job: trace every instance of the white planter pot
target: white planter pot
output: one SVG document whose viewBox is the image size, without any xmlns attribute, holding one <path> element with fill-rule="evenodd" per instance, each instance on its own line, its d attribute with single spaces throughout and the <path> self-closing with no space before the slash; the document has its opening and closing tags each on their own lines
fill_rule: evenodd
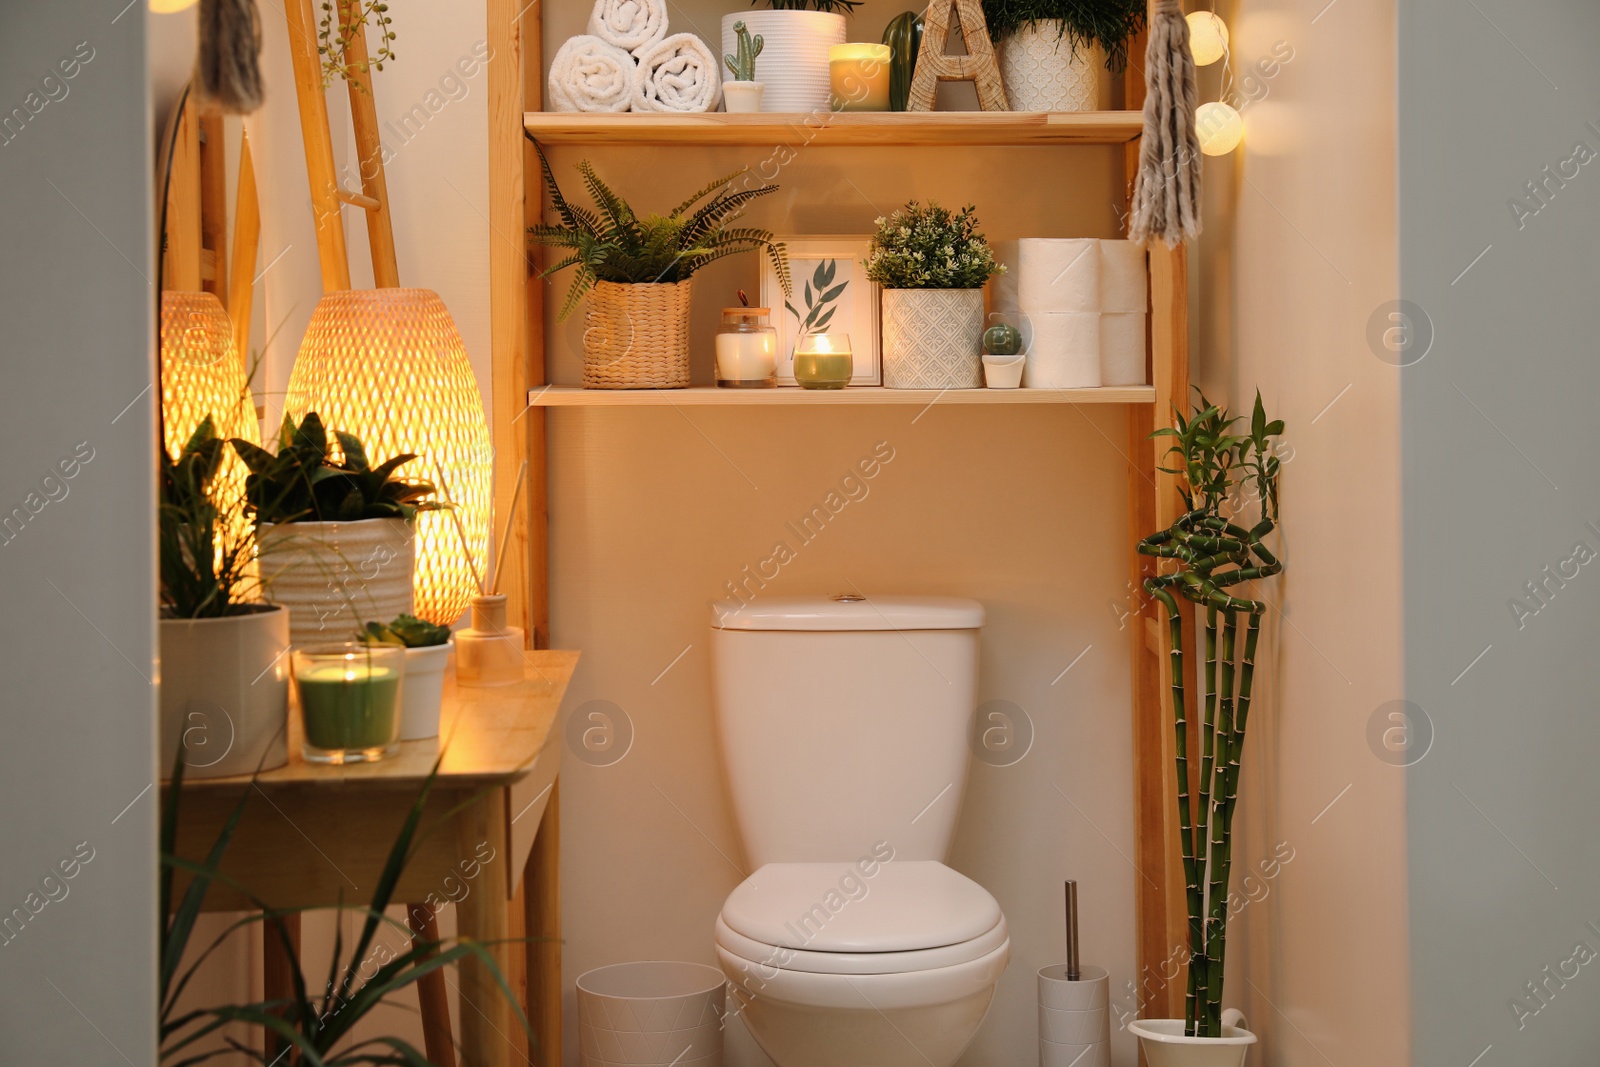
<svg viewBox="0 0 1600 1067">
<path fill-rule="evenodd" d="M 367 621 L 390 622 L 396 615 L 413 611 L 414 530 L 402 519 L 371 519 L 354 522 L 302 522 L 261 526 L 258 531 L 259 561 L 268 600 L 290 609 L 290 641 L 296 645 L 351 640 Z"/>
<path fill-rule="evenodd" d="M 404 680 L 401 689 L 401 741 L 434 738 L 439 732 L 443 684 L 451 646 L 447 643 L 442 645 L 406 649 Z"/>
<path fill-rule="evenodd" d="M 765 86 L 761 81 L 735 81 L 729 80 L 722 83 L 723 102 L 727 113 L 759 113 L 762 109 L 762 103 Z"/>
<path fill-rule="evenodd" d="M 982 387 L 981 339 L 985 324 L 982 289 L 883 289 L 882 294 L 882 355 L 884 386 L 891 388 L 961 389 Z"/>
<path fill-rule="evenodd" d="M 184 753 L 186 778 L 206 778 L 241 775 L 281 766 L 287 762 L 286 727 L 290 667 L 288 610 L 264 605 L 262 610 L 240 615 L 208 619 L 163 619 L 160 623 L 160 735 L 162 771 L 169 771 L 181 746 Z"/>
<path fill-rule="evenodd" d="M 1109 94 L 1109 73 L 1105 66 L 1105 55 L 1098 43 L 1074 50 L 1068 38 L 1058 34 L 1060 22 L 1050 21 L 1029 24 L 1001 42 L 999 59 L 1008 105 L 1012 111 L 1089 111 L 1101 109 Z"/>
<path fill-rule="evenodd" d="M 986 387 L 993 389 L 1014 389 L 1020 387 L 1024 368 L 1026 363 L 1026 354 L 1020 353 L 1008 356 L 984 354 L 982 357 Z"/>
<path fill-rule="evenodd" d="M 1137 1036 L 1149 1067 L 1243 1067 L 1249 1046 L 1257 1041 L 1255 1035 L 1245 1028 L 1245 1017 L 1235 1009 L 1227 1009 L 1222 1013 L 1223 1037 L 1184 1037 L 1185 1024 L 1183 1019 L 1138 1020 L 1128 1024 L 1128 1030 Z"/>
<path fill-rule="evenodd" d="M 831 111 L 831 90 L 828 51 L 832 45 L 846 43 L 846 20 L 843 14 L 792 10 L 768 10 L 730 13 L 722 18 L 722 54 L 737 54 L 737 43 L 732 25 L 743 20 L 750 35 L 763 37 L 763 49 L 756 61 L 755 78 L 765 86 L 761 107 L 765 112 L 806 113 Z"/>
</svg>

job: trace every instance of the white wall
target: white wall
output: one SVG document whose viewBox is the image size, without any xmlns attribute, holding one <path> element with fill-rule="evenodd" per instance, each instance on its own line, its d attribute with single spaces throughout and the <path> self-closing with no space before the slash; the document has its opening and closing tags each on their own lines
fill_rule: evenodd
<svg viewBox="0 0 1600 1067">
<path fill-rule="evenodd" d="M 1415 1061 L 1421 1067 L 1458 1063 L 1567 1065 L 1592 1062 L 1600 1034 L 1600 986 L 1594 962 L 1600 863 L 1593 826 L 1600 793 L 1592 763 L 1600 744 L 1590 675 L 1600 596 L 1578 544 L 1599 548 L 1600 495 L 1594 475 L 1593 399 L 1600 390 L 1594 339 L 1595 248 L 1600 236 L 1600 164 L 1580 162 L 1600 150 L 1600 77 L 1591 58 L 1600 33 L 1600 8 L 1571 0 L 1506 5 L 1479 1 L 1479 12 L 1426 0 L 1405 6 L 1400 26 L 1401 289 L 1433 323 L 1434 349 L 1402 376 L 1405 498 L 1406 690 L 1435 724 L 1434 751 L 1409 772 L 1409 802 Z M 1526 185 L 1544 181 L 1537 199 Z"/>
<path fill-rule="evenodd" d="M 1291 1066 L 1407 1063 L 1409 1005 L 1403 772 L 1369 743 L 1369 725 L 1384 703 L 1402 697 L 1398 370 L 1377 357 L 1367 339 L 1369 318 L 1397 293 L 1395 4 L 1384 2 L 1304 5 L 1283 0 L 1242 0 L 1216 6 L 1231 27 L 1237 87 L 1259 98 L 1244 108 L 1247 135 L 1241 150 L 1206 164 L 1206 232 L 1199 241 L 1193 311 L 1198 325 L 1197 379 L 1212 395 L 1247 413 L 1257 387 L 1271 413 L 1288 421 L 1282 492 L 1284 574 L 1260 590 L 1274 606 L 1245 757 L 1235 858 L 1235 891 L 1254 899 L 1233 923 L 1226 1003 L 1242 1005 L 1263 1041 L 1252 1062 Z M 1259 871 L 1280 841 L 1294 854 L 1275 879 Z M 1203 69 L 1203 99 L 1217 99 L 1219 70 Z M 1257 64 L 1292 51 L 1269 79 Z M 1255 867 L 1254 888 L 1242 880 Z"/>
<path fill-rule="evenodd" d="M 0 707 L 7 740 L 0 753 L 0 913 L 10 925 L 0 939 L 0 1062 L 153 1065 L 155 1057 L 156 848 L 154 450 L 154 273 L 150 135 L 143 7 L 65 2 L 0 7 L 0 107 L 12 125 L 1 139 L 0 318 L 5 330 L 0 382 L 0 516 L 14 522 L 0 537 L 0 659 L 5 681 Z M 56 65 L 77 56 L 70 79 Z"/>
</svg>

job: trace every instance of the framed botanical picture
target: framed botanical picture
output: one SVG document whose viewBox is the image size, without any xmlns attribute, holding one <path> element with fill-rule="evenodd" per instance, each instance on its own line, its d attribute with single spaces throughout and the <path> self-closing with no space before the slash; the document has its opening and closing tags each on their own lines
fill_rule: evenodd
<svg viewBox="0 0 1600 1067">
<path fill-rule="evenodd" d="M 870 246 L 870 236 L 782 236 L 775 238 L 786 245 L 793 283 L 793 294 L 786 299 L 771 263 L 763 259 L 761 303 L 772 309 L 772 321 L 777 333 L 779 359 L 776 373 L 779 386 L 795 386 L 793 355 L 796 341 L 804 333 L 848 333 L 853 353 L 852 386 L 881 385 L 878 285 L 867 278 L 864 265 Z"/>
</svg>

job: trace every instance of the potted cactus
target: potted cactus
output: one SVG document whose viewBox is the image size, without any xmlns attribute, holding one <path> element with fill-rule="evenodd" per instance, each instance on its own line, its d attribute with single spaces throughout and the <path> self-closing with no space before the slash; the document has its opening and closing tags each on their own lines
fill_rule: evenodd
<svg viewBox="0 0 1600 1067">
<path fill-rule="evenodd" d="M 733 80 L 724 80 L 722 88 L 725 108 L 728 113 L 760 113 L 764 85 L 755 80 L 755 61 L 764 48 L 764 38 L 758 34 L 752 37 L 744 21 L 735 21 L 733 27 L 736 43 L 736 53 L 724 55 L 724 62 L 733 76 Z"/>
<path fill-rule="evenodd" d="M 1005 322 L 999 322 L 984 331 L 982 341 L 985 384 L 990 388 L 1019 388 L 1026 358 L 1023 348 L 1022 334 L 1015 326 Z"/>
<path fill-rule="evenodd" d="M 262 578 L 270 600 L 290 608 L 290 641 L 299 646 L 315 640 L 345 641 L 356 637 L 363 618 L 390 618 L 413 609 L 412 582 L 415 555 L 412 522 L 417 512 L 440 509 L 443 505 L 427 498 L 436 491 L 431 483 L 407 483 L 394 478 L 395 470 L 416 457 L 406 452 L 372 467 L 361 441 L 351 434 L 336 431 L 337 453 L 318 415 L 312 412 L 297 426 L 289 415 L 284 418 L 276 455 L 247 441 L 233 438 L 232 445 L 250 471 L 245 483 L 246 510 L 255 523 Z"/>
<path fill-rule="evenodd" d="M 846 43 L 846 17 L 862 0 L 751 0 L 752 5 L 764 9 L 724 15 L 722 23 L 722 47 L 725 54 L 735 54 L 737 45 L 736 24 L 742 23 L 764 43 L 762 104 L 764 111 L 792 113 L 828 113 L 832 110 L 829 47 Z"/>
</svg>

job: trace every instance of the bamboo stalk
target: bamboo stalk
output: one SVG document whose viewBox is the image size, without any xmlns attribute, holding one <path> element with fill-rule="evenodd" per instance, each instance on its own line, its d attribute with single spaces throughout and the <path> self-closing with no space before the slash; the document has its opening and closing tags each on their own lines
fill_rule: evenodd
<svg viewBox="0 0 1600 1067">
<path fill-rule="evenodd" d="M 1205 926 L 1206 1000 L 1204 1015 L 1196 1036 L 1220 1036 L 1221 997 L 1223 980 L 1220 945 L 1225 923 L 1227 888 L 1226 882 L 1227 854 L 1231 844 L 1225 829 L 1225 811 L 1228 789 L 1228 767 L 1232 760 L 1235 658 L 1237 619 L 1232 612 L 1223 614 L 1223 622 L 1216 733 L 1221 742 L 1212 795 L 1210 854 L 1208 864 L 1210 880 L 1207 897 L 1208 912 Z"/>
</svg>

